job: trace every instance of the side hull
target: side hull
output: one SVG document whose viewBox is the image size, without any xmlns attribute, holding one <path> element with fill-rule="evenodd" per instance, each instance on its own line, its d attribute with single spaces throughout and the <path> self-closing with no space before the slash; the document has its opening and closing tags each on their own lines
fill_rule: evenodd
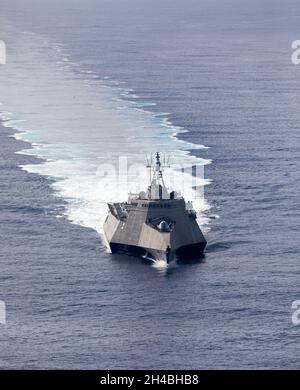
<svg viewBox="0 0 300 390">
<path fill-rule="evenodd" d="M 170 257 L 168 253 L 164 251 L 160 251 L 141 247 L 137 246 L 123 244 L 115 243 L 110 243 L 110 248 L 112 253 L 126 254 L 126 255 L 138 257 L 145 257 L 151 258 L 155 260 L 164 260 L 168 263 Z"/>
<path fill-rule="evenodd" d="M 112 253 L 116 253 L 129 255 L 137 257 L 141 257 L 145 255 L 147 251 L 143 248 L 136 246 L 129 245 L 116 243 L 110 243 L 110 248 Z"/>
<path fill-rule="evenodd" d="M 162 251 L 130 245 L 115 243 L 110 243 L 110 248 L 112 253 L 117 253 L 129 255 L 137 257 L 142 257 L 147 256 L 152 258 L 155 260 L 163 260 L 168 263 L 173 260 L 177 257 L 182 260 L 187 259 L 195 258 L 199 258 L 203 257 L 203 253 L 206 245 L 206 242 L 190 245 L 184 246 L 180 248 L 176 251 Z"/>
<path fill-rule="evenodd" d="M 177 249 L 176 254 L 179 258 L 183 260 L 186 259 L 194 259 L 203 257 L 204 253 L 204 250 L 207 244 L 206 240 L 203 242 L 198 243 L 190 245 L 184 246 L 183 246 Z"/>
</svg>

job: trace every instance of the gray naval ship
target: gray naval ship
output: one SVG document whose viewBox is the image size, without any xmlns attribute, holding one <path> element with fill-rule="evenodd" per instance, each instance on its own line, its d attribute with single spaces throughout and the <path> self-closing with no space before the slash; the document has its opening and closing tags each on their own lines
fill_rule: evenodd
<svg viewBox="0 0 300 390">
<path fill-rule="evenodd" d="M 191 202 L 187 202 L 174 191 L 169 193 L 165 185 L 163 178 L 163 168 L 160 159 L 160 154 L 156 152 L 156 160 L 155 164 L 146 166 L 150 169 L 150 184 L 146 193 L 143 191 L 138 194 L 129 194 L 128 202 L 118 203 L 108 203 L 109 212 L 104 223 L 104 230 L 105 236 L 112 253 L 122 253 L 142 257 L 146 257 L 156 260 L 163 260 L 168 263 L 175 258 L 183 259 L 192 258 L 198 258 L 203 256 L 203 252 L 207 243 L 196 220 L 197 216 L 195 211 L 192 206 Z"/>
</svg>

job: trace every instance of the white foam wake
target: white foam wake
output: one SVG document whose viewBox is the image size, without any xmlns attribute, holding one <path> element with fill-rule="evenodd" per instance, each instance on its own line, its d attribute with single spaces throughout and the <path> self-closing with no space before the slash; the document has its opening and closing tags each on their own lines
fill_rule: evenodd
<svg viewBox="0 0 300 390">
<path fill-rule="evenodd" d="M 19 152 L 43 158 L 44 163 L 21 166 L 24 170 L 52 177 L 55 181 L 53 187 L 57 195 L 67 201 L 65 215 L 72 222 L 101 231 L 107 209 L 106 202 L 126 199 L 128 190 L 135 191 L 146 188 L 148 178 L 147 174 L 134 167 L 134 163 L 144 166 L 146 153 L 162 151 L 171 156 L 171 162 L 180 166 L 204 165 L 210 162 L 190 155 L 188 150 L 205 147 L 180 141 L 176 138 L 176 134 L 185 130 L 172 125 L 165 114 L 156 114 L 146 111 L 147 103 L 140 101 L 117 83 L 103 79 L 91 72 L 81 70 L 80 64 L 74 64 L 64 55 L 61 47 L 40 36 L 30 33 L 19 33 L 12 36 L 8 63 L 1 68 L 0 76 L 1 96 L 1 118 L 5 121 L 5 125 L 19 130 L 14 137 L 30 142 L 33 148 Z M 176 188 L 182 189 L 182 175 L 172 175 L 172 185 Z M 200 197 L 195 205 L 198 210 L 204 211 L 210 206 Z M 195 196 L 191 186 L 185 186 L 183 195 L 188 199 Z M 128 178 L 119 156 L 126 158 L 131 171 Z M 201 179 L 196 183 L 203 186 L 206 182 Z M 206 219 L 202 216 L 201 223 L 207 223 Z M 6 34 L 15 34 L 7 29 Z"/>
</svg>

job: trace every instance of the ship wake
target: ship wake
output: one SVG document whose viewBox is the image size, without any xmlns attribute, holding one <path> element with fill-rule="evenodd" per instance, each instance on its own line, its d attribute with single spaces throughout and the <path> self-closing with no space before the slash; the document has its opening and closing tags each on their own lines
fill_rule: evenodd
<svg viewBox="0 0 300 390">
<path fill-rule="evenodd" d="M 140 173 L 135 164 L 145 167 L 145 154 L 160 150 L 165 151 L 171 158 L 172 163 L 191 167 L 193 165 L 203 166 L 211 161 L 190 156 L 190 150 L 205 147 L 180 141 L 175 137 L 179 133 L 186 130 L 173 125 L 165 114 L 147 111 L 147 102 L 142 102 L 128 90 L 116 82 L 111 81 L 87 70 L 79 63 L 73 63 L 61 46 L 40 35 L 24 32 L 15 34 L 15 28 L 7 27 L 6 32 L 7 37 L 15 37 L 11 41 L 9 64 L 1 68 L 0 78 L 1 90 L 1 117 L 5 125 L 17 129 L 15 137 L 31 143 L 31 148 L 19 152 L 43 159 L 40 163 L 21 166 L 26 171 L 50 177 L 55 180 L 52 185 L 56 195 L 62 198 L 66 205 L 64 215 L 71 222 L 94 229 L 102 234 L 102 227 L 107 211 L 107 201 L 126 201 L 127 191 L 137 191 L 147 185 L 148 177 Z M 200 197 L 193 206 L 204 213 L 210 205 Z M 193 196 L 193 189 L 188 187 L 182 192 L 187 200 Z M 170 168 L 174 171 L 175 188 L 179 170 Z M 120 162 L 120 158 L 126 158 L 127 170 Z M 208 219 L 201 217 L 200 224 L 208 224 Z M 209 182 L 202 179 L 197 183 L 202 186 Z M 182 177 L 177 184 L 181 189 Z M 0 27 L 5 30 L 5 25 Z"/>
</svg>

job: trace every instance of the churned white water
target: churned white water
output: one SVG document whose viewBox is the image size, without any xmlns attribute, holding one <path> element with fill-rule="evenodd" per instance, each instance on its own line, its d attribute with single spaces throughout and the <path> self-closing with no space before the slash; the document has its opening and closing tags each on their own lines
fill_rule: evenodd
<svg viewBox="0 0 300 390">
<path fill-rule="evenodd" d="M 166 181 L 172 189 L 178 190 L 188 199 L 194 201 L 194 207 L 201 213 L 210 207 L 203 199 L 203 186 L 209 182 L 204 179 L 204 165 L 210 162 L 190 155 L 188 150 L 206 148 L 204 146 L 178 140 L 176 134 L 187 130 L 172 125 L 165 113 L 155 114 L 146 109 L 155 103 L 140 102 L 137 96 L 119 84 L 85 69 L 78 63 L 71 62 L 61 46 L 38 34 L 23 32 L 17 33 L 11 27 L 6 34 L 15 34 L 9 54 L 9 66 L 3 67 L 0 74 L 1 94 L 1 115 L 5 125 L 16 129 L 15 138 L 30 142 L 33 148 L 20 151 L 19 153 L 33 155 L 44 160 L 39 164 L 21 166 L 24 170 L 55 178 L 53 186 L 57 195 L 67 201 L 65 215 L 72 222 L 101 231 L 104 218 L 107 212 L 107 201 L 126 200 L 129 191 L 136 192 L 147 189 L 149 176 L 145 167 L 147 157 L 157 151 L 164 152 L 165 165 L 170 164 L 171 168 L 166 168 Z M 197 178 L 191 179 L 191 165 L 197 165 Z M 201 223 L 206 224 L 207 220 L 202 215 Z"/>
</svg>

